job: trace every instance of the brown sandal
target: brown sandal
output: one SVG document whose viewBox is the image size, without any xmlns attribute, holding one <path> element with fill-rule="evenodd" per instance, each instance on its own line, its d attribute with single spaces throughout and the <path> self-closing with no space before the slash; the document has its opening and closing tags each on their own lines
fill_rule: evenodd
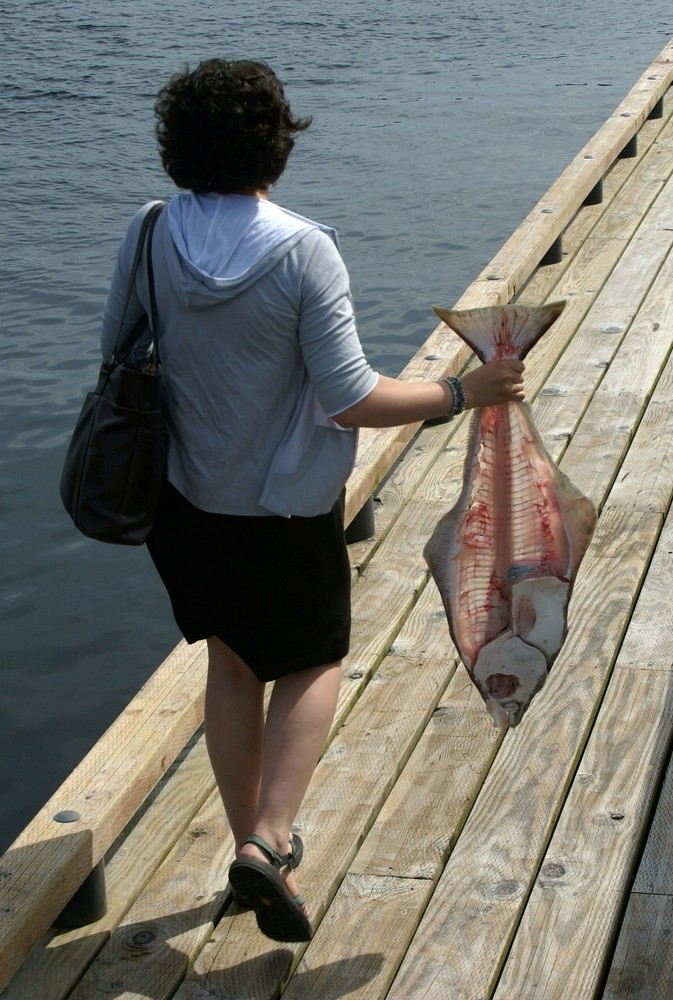
<svg viewBox="0 0 673 1000">
<path fill-rule="evenodd" d="M 259 928 L 269 938 L 283 942 L 304 942 L 310 940 L 313 932 L 309 921 L 303 909 L 303 900 L 301 896 L 293 897 L 288 890 L 280 874 L 282 868 L 287 867 L 291 870 L 297 867 L 303 856 L 303 843 L 297 834 L 291 836 L 292 851 L 281 856 L 261 838 L 253 834 L 247 840 L 268 854 L 270 861 L 266 862 L 253 858 L 242 857 L 235 860 L 230 866 L 229 877 L 234 893 L 234 902 L 241 900 L 254 911 Z"/>
</svg>

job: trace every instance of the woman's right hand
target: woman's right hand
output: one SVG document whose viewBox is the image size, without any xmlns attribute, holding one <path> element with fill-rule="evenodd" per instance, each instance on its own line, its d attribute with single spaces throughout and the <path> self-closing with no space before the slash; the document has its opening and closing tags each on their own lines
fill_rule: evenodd
<svg viewBox="0 0 673 1000">
<path fill-rule="evenodd" d="M 524 364 L 515 359 L 488 362 L 462 376 L 461 380 L 464 390 L 467 409 L 514 401 L 523 401 L 525 397 L 523 380 Z"/>
</svg>

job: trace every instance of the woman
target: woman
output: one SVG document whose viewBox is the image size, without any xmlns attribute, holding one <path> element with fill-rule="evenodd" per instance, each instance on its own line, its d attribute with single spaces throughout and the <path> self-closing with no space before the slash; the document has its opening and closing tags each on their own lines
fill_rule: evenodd
<svg viewBox="0 0 673 1000">
<path fill-rule="evenodd" d="M 237 848 L 229 874 L 237 902 L 254 907 L 260 930 L 277 941 L 308 940 L 313 932 L 293 874 L 303 854 L 301 839 L 290 831 L 333 719 L 350 628 L 350 577 L 339 497 L 354 460 L 358 428 L 416 422 L 473 407 L 523 398 L 521 362 L 488 363 L 463 378 L 410 384 L 376 374 L 367 363 L 357 336 L 347 274 L 332 230 L 270 203 L 267 194 L 284 170 L 296 134 L 311 122 L 293 117 L 279 80 L 265 63 L 213 59 L 173 76 L 156 99 L 157 133 L 163 166 L 181 191 L 160 214 L 152 244 L 167 422 L 167 478 L 157 523 L 147 546 L 170 596 L 176 620 L 188 642 L 206 639 L 209 657 L 205 717 L 207 747 Z M 112 354 L 138 231 L 149 204 L 136 215 L 122 244 L 104 315 L 102 343 L 104 356 Z M 129 329 L 149 309 L 147 273 L 141 268 L 124 322 Z M 263 710 L 264 686 L 275 680 L 265 720 Z"/>
</svg>

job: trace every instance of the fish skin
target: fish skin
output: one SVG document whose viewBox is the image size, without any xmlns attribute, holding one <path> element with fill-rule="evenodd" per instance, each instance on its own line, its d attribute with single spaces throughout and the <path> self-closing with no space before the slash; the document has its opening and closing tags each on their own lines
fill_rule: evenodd
<svg viewBox="0 0 673 1000">
<path fill-rule="evenodd" d="M 590 542 L 596 522 L 596 508 L 552 461 L 536 429 L 527 402 L 511 402 L 478 409 L 473 413 L 461 495 L 455 507 L 440 519 L 423 553 L 442 597 L 453 641 L 497 728 L 515 727 L 542 686 L 566 637 L 568 604 L 577 570 Z M 434 309 L 441 319 L 469 344 L 482 361 L 523 358 L 563 311 L 564 301 L 540 307 L 506 306 L 467 310 Z"/>
</svg>

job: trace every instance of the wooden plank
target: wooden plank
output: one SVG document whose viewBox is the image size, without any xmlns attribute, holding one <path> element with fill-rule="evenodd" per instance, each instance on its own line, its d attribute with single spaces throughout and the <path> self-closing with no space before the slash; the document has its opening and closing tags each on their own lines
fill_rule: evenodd
<svg viewBox="0 0 673 1000">
<path fill-rule="evenodd" d="M 410 503 L 385 537 L 374 561 L 364 571 L 353 594 L 352 609 L 351 650 L 344 663 L 344 678 L 339 695 L 337 715 L 331 732 L 336 730 L 379 665 L 428 580 L 428 570 L 422 555 L 423 544 L 430 535 L 437 519 L 444 511 L 442 505 L 435 507 L 425 504 L 415 507 Z"/>
<path fill-rule="evenodd" d="M 204 739 L 200 738 L 187 752 L 168 780 L 163 782 L 144 809 L 139 819 L 106 861 L 107 912 L 103 918 L 92 925 L 69 931 L 49 931 L 35 947 L 2 994 L 3 1000 L 25 1000 L 32 997 L 41 1000 L 65 1000 L 110 936 L 118 926 L 185 828 L 213 789 L 214 779 L 207 756 Z"/>
<path fill-rule="evenodd" d="M 602 516 L 594 539 L 579 573 L 571 605 L 569 635 L 545 687 L 517 730 L 508 732 L 389 993 L 390 1000 L 422 995 L 426 1000 L 483 997 L 493 989 L 577 763 L 592 726 L 595 711 L 629 617 L 635 592 L 646 568 L 661 523 L 658 515 L 609 511 Z M 595 595 L 601 592 L 601 605 L 596 607 Z"/>
<path fill-rule="evenodd" d="M 633 887 L 603 995 L 603 1000 L 667 1000 L 673 993 L 673 836 L 670 818 L 673 814 L 673 763 L 669 761 L 667 773 L 645 849 Z M 670 652 L 670 642 L 662 648 Z"/>
<path fill-rule="evenodd" d="M 673 508 L 670 507 L 615 666 L 615 672 L 520 925 L 495 996 L 496 1000 L 522 996 L 522 983 L 537 1000 L 556 1000 L 597 995 L 620 918 L 650 814 L 670 752 L 673 711 L 673 631 L 669 614 L 661 614 L 673 571 Z M 662 891 L 673 890 L 673 878 L 659 878 L 659 873 L 673 872 L 673 839 L 670 833 L 673 786 L 670 798 L 652 828 L 637 885 Z M 643 930 L 647 927 L 646 951 L 652 952 L 652 925 L 643 906 L 636 904 L 624 926 L 624 940 L 611 976 L 613 983 L 634 978 L 625 963 L 632 965 Z M 634 652 L 634 639 L 629 640 L 634 624 L 645 624 L 653 635 L 646 661 Z M 660 913 L 660 900 L 653 906 L 655 917 Z M 668 941 L 661 940 L 661 950 L 668 949 Z M 668 479 L 669 504 L 673 480 Z"/>
<path fill-rule="evenodd" d="M 461 664 L 453 675 L 411 757 L 387 799 L 375 823 L 350 867 L 350 874 L 387 877 L 437 879 L 458 836 L 505 733 L 494 728 L 480 695 Z M 424 616 L 442 636 L 447 627 L 436 612 L 436 596 L 430 590 L 423 602 Z M 448 644 L 445 638 L 440 649 Z"/>
<path fill-rule="evenodd" d="M 618 239 L 629 239 L 638 226 L 639 221 L 655 200 L 662 187 L 671 175 L 671 153 L 673 149 L 673 99 L 669 103 L 668 116 L 661 130 L 657 132 L 647 152 L 627 180 L 623 180 L 623 170 L 632 160 L 619 160 L 613 167 L 604 182 L 605 188 L 610 189 L 613 178 L 621 184 L 610 211 L 602 218 L 599 226 L 602 236 Z M 639 148 L 642 134 L 654 123 L 647 123 L 639 135 Z"/>
<path fill-rule="evenodd" d="M 635 317 L 650 288 L 651 276 L 645 269 L 633 268 L 633 253 L 627 250 L 617 262 L 612 273 L 584 318 L 577 334 L 572 338 L 533 405 L 536 425 L 546 447 L 556 457 L 564 452 L 559 446 L 572 438 L 581 420 L 582 427 L 573 444 L 573 448 L 584 447 L 590 464 L 589 449 L 594 448 L 593 461 L 604 451 L 605 407 L 600 401 L 607 400 L 610 408 L 610 424 L 617 422 L 622 433 L 613 440 L 628 444 L 624 435 L 634 417 L 632 410 L 625 406 L 622 414 L 620 396 L 648 378 L 656 378 L 656 372 L 649 373 L 646 368 L 652 356 L 642 352 L 639 346 L 650 318 L 662 307 L 658 294 L 669 295 L 664 275 L 652 292 L 641 320 L 631 329 Z M 670 248 L 650 245 L 646 254 L 654 271 L 659 268 Z M 656 362 L 659 366 L 665 354 L 664 332 L 657 332 L 656 338 L 645 337 L 647 343 L 658 350 Z M 530 367 L 538 365 L 544 345 L 542 340 L 529 360 Z M 573 295 L 566 310 L 571 315 L 583 307 Z M 588 394 L 601 378 L 605 369 L 607 374 L 593 402 Z M 616 452 L 612 451 L 604 460 L 607 467 Z M 619 361 L 620 354 L 627 360 Z"/>
<path fill-rule="evenodd" d="M 620 938 L 614 963 L 609 974 L 602 1000 L 670 1000 L 673 993 L 673 896 L 660 894 L 646 895 L 634 893 L 630 901 L 623 934 Z"/>
<path fill-rule="evenodd" d="M 0 989 L 2 989 L 90 871 L 96 865 L 201 723 L 205 664 L 202 648 L 180 644 L 171 654 L 3 856 L 0 862 L 3 877 L 0 883 Z M 63 824 L 54 821 L 55 814 L 63 810 L 76 810 L 82 818 L 73 823 Z"/>
<path fill-rule="evenodd" d="M 632 509 L 659 511 L 665 514 L 670 500 L 670 490 L 673 474 L 673 359 L 669 353 L 667 362 L 649 400 L 634 440 L 619 471 L 608 501 L 611 507 L 619 506 Z M 673 330 L 669 335 L 669 351 L 673 341 Z"/>
<path fill-rule="evenodd" d="M 154 1000 L 167 1000 L 172 997 L 190 962 L 208 938 L 228 899 L 226 871 L 233 854 L 233 838 L 227 826 L 218 792 L 213 792 L 110 938 L 70 996 L 71 1000 L 97 1000 L 114 996 L 120 999 L 150 997 Z"/>
<path fill-rule="evenodd" d="M 435 460 L 437 453 L 445 447 L 451 447 L 450 442 L 456 431 L 457 422 L 447 422 L 424 426 L 415 436 L 376 491 L 375 498 L 375 537 L 348 545 L 351 563 L 361 573 L 365 570 L 385 537 L 404 510 L 409 496 L 421 481 Z"/>
<path fill-rule="evenodd" d="M 416 921 L 429 892 L 429 884 L 426 880 L 347 874 L 321 926 L 319 937 L 312 942 L 282 995 L 285 1000 L 334 1000 L 345 997 L 355 1000 L 378 1000 L 385 997 L 395 972 L 395 963 L 408 944 L 408 928 Z M 363 910 L 367 918 L 366 927 L 362 924 Z"/>
<path fill-rule="evenodd" d="M 673 662 L 673 617 L 670 612 L 670 593 L 673 576 L 673 518 L 670 511 L 657 545 L 620 651 L 619 664 L 632 669 L 647 669 L 664 670 L 671 669 Z M 666 875 L 648 872 L 644 883 L 636 882 L 639 891 L 645 891 L 645 886 L 652 884 L 652 891 L 673 892 L 673 866 Z M 669 493 L 671 488 L 671 480 L 669 480 Z M 656 477 L 656 469 L 652 474 Z"/>
<path fill-rule="evenodd" d="M 608 481 L 618 470 L 630 442 L 634 427 L 642 415 L 645 405 L 670 350 L 670 332 L 662 322 L 663 311 L 669 308 L 672 296 L 670 284 L 673 276 L 673 256 L 668 255 L 648 296 L 631 326 L 582 419 L 581 425 L 568 447 L 567 455 L 573 469 L 573 478 L 577 486 L 600 507 L 604 501 L 606 490 L 597 483 Z M 596 480 L 597 466 L 603 467 L 603 474 Z"/>
<path fill-rule="evenodd" d="M 553 836 L 516 933 L 494 1000 L 518 1000 L 523 996 L 544 1000 L 574 1000 L 578 997 L 594 997 L 599 989 L 641 848 L 646 824 L 657 792 L 662 765 L 668 754 L 673 716 L 670 672 L 629 670 L 617 667 Z"/>
<path fill-rule="evenodd" d="M 607 1000 L 667 1000 L 673 993 L 673 829 L 670 822 L 673 811 L 673 763 L 669 762 L 667 772 L 645 848 L 636 876 L 603 996 Z M 673 514 L 669 513 L 620 654 L 619 664 L 633 670 L 671 671 L 673 662 L 673 623 L 670 613 L 670 582 L 673 577 Z M 671 698 L 670 683 L 664 697 L 669 702 Z"/>
</svg>

